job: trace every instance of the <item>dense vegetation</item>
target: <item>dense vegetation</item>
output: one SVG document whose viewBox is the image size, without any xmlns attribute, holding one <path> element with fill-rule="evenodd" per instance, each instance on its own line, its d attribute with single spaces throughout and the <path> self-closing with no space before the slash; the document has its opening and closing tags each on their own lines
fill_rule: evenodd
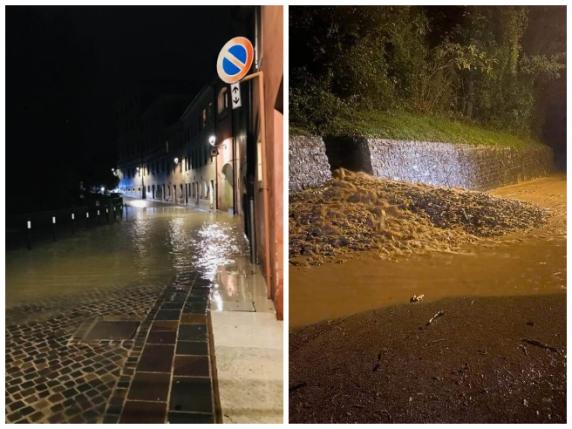
<svg viewBox="0 0 572 429">
<path fill-rule="evenodd" d="M 459 133 L 472 142 L 486 128 L 524 136 L 541 136 L 550 102 L 547 87 L 559 79 L 562 83 L 562 104 L 564 97 L 565 9 L 544 7 L 291 7 L 290 12 L 290 121 L 296 128 L 324 134 L 355 132 L 393 136 L 397 134 L 445 135 Z"/>
</svg>

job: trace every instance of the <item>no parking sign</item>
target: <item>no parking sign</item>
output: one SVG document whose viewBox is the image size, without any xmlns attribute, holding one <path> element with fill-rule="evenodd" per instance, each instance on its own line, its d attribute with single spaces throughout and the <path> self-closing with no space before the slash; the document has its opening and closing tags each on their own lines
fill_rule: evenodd
<svg viewBox="0 0 572 429">
<path fill-rule="evenodd" d="M 219 54 L 217 61 L 217 72 L 220 79 L 226 83 L 231 84 L 238 82 L 248 73 L 252 64 L 254 56 L 254 51 L 252 43 L 246 37 L 234 37 L 224 45 Z"/>
</svg>

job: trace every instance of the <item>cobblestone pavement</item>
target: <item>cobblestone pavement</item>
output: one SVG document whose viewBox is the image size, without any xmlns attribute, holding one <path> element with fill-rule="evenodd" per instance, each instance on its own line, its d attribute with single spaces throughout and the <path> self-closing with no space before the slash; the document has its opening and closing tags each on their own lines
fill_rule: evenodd
<svg viewBox="0 0 572 429">
<path fill-rule="evenodd" d="M 62 301 L 55 300 L 10 308 L 6 313 L 6 423 L 97 423 L 106 422 L 143 423 L 218 422 L 213 364 L 214 360 L 208 309 L 210 282 L 200 279 L 194 272 L 179 276 L 168 285 L 150 286 L 132 286 L 116 290 L 94 291 Z"/>
</svg>

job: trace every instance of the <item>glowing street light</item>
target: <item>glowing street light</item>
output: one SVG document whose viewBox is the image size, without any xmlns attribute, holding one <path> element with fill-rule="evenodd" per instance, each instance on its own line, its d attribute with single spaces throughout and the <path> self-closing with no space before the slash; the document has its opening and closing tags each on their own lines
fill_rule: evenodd
<svg viewBox="0 0 572 429">
<path fill-rule="evenodd" d="M 215 135 L 211 135 L 208 140 L 210 145 L 213 146 L 215 145 L 216 139 Z"/>
<path fill-rule="evenodd" d="M 174 164 L 177 165 L 179 161 L 178 157 L 175 157 L 174 160 Z"/>
</svg>

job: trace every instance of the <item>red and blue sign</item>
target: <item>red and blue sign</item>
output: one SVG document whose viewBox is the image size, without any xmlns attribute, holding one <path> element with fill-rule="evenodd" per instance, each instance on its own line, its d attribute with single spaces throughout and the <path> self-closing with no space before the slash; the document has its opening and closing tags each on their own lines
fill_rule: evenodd
<svg viewBox="0 0 572 429">
<path fill-rule="evenodd" d="M 234 37 L 224 45 L 219 54 L 217 62 L 217 72 L 221 80 L 228 84 L 232 84 L 238 82 L 245 77 L 251 67 L 254 57 L 254 51 L 252 43 L 246 37 Z"/>
</svg>

